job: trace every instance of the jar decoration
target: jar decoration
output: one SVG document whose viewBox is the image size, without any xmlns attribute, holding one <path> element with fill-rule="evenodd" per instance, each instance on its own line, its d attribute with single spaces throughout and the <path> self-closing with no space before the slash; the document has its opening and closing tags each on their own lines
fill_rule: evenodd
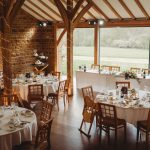
<svg viewBox="0 0 150 150">
<path fill-rule="evenodd" d="M 136 99 L 136 91 L 137 90 L 133 89 L 131 91 L 131 96 L 130 97 L 134 99 L 135 97 Z"/>
</svg>

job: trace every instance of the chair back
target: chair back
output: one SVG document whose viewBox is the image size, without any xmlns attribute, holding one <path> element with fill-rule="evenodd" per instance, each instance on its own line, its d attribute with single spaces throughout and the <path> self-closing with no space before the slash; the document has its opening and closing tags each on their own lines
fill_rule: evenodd
<svg viewBox="0 0 150 150">
<path fill-rule="evenodd" d="M 51 118 L 52 108 L 53 110 L 53 104 L 51 104 L 51 103 L 47 101 L 43 101 L 42 104 L 42 109 L 40 117 L 40 121 L 46 122 L 47 121 Z"/>
<path fill-rule="evenodd" d="M 60 80 L 61 72 L 56 71 L 52 71 L 51 73 L 52 75 L 57 77 L 58 79 L 59 80 Z"/>
<path fill-rule="evenodd" d="M 101 103 L 97 104 L 99 105 L 99 110 L 100 120 L 102 120 L 104 124 L 105 122 L 106 126 L 108 122 L 108 124 L 111 123 L 113 120 L 114 124 L 117 124 L 117 118 L 116 107 L 113 105 Z"/>
<path fill-rule="evenodd" d="M 83 98 L 85 98 L 85 96 L 89 96 L 93 101 L 94 99 L 94 95 L 92 86 L 86 86 L 88 87 L 83 87 L 82 90 Z"/>
<path fill-rule="evenodd" d="M 85 122 L 92 123 L 94 118 L 94 112 L 95 106 L 94 102 L 89 96 L 85 96 L 84 99 L 84 103 L 83 114 L 83 118 Z"/>
<path fill-rule="evenodd" d="M 64 81 L 59 81 L 58 91 L 58 95 L 64 94 L 65 88 L 65 84 L 66 80 L 62 80 Z"/>
<path fill-rule="evenodd" d="M 136 73 L 140 73 L 141 69 L 142 68 L 135 68 L 131 67 L 130 70 L 132 72 Z"/>
<path fill-rule="evenodd" d="M 11 105 L 11 102 L 14 102 L 18 104 L 19 106 L 20 104 L 20 102 L 18 96 L 16 94 L 4 95 L 6 94 L 0 96 L 0 104 L 1 106 L 6 105 Z"/>
<path fill-rule="evenodd" d="M 98 69 L 99 70 L 100 69 L 100 65 L 98 64 L 92 64 L 91 67 L 91 69 Z"/>
<path fill-rule="evenodd" d="M 51 120 L 47 120 L 49 121 L 43 123 L 43 124 L 38 127 L 38 130 L 36 136 L 35 143 L 35 147 L 37 147 L 42 143 L 46 141 L 48 142 L 48 148 L 50 148 L 51 147 L 50 142 L 50 138 L 51 128 L 53 120 L 52 118 Z"/>
<path fill-rule="evenodd" d="M 112 67 L 110 66 L 103 65 L 102 68 L 104 70 L 108 71 L 112 71 Z"/>
<path fill-rule="evenodd" d="M 123 87 L 127 87 L 129 90 L 130 86 L 130 82 L 126 82 L 122 81 L 124 82 L 120 81 L 118 82 L 116 82 L 116 87 L 120 86 Z"/>
<path fill-rule="evenodd" d="M 150 69 L 144 69 L 143 67 L 142 72 L 145 72 L 146 74 L 150 74 Z"/>
<path fill-rule="evenodd" d="M 38 84 L 34 85 L 28 85 L 28 100 L 29 102 L 38 101 L 42 101 L 44 96 L 43 91 L 43 85 L 41 84 Z"/>
<path fill-rule="evenodd" d="M 111 66 L 111 71 L 118 72 L 120 71 L 120 67 L 118 66 Z"/>
</svg>

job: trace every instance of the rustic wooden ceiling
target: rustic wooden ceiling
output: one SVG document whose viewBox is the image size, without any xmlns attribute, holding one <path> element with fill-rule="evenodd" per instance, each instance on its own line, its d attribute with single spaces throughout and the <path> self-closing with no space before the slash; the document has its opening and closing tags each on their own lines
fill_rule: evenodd
<svg viewBox="0 0 150 150">
<path fill-rule="evenodd" d="M 93 0 L 93 5 L 82 18 L 81 21 L 93 20 L 98 19 L 105 19 L 106 21 L 113 20 L 118 20 L 122 21 L 127 20 L 149 20 L 150 18 L 150 0 Z M 24 5 L 23 3 L 22 9 L 24 10 L 36 18 L 41 21 L 48 21 L 59 22 L 63 22 L 63 20 L 53 0 L 25 0 Z M 85 7 L 88 1 L 89 0 L 85 0 L 81 6 L 77 14 Z M 68 0 L 61 0 L 66 9 L 66 2 Z M 74 0 L 74 6 L 76 5 L 79 0 Z"/>
</svg>

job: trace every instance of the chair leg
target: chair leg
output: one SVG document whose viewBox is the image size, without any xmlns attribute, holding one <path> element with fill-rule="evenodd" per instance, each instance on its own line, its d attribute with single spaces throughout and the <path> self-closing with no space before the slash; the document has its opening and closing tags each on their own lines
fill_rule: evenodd
<svg viewBox="0 0 150 150">
<path fill-rule="evenodd" d="M 92 120 L 92 124 L 91 122 L 89 130 L 88 133 L 89 136 L 91 129 L 93 122 Z"/>
<path fill-rule="evenodd" d="M 124 127 L 124 142 L 126 142 L 127 138 L 127 137 L 126 134 L 127 136 L 126 131 L 126 124 Z"/>
<path fill-rule="evenodd" d="M 56 100 L 58 110 L 59 112 L 59 103 L 57 98 L 57 102 Z"/>
<path fill-rule="evenodd" d="M 65 106 L 65 94 L 63 97 L 64 103 L 64 108 Z"/>
<path fill-rule="evenodd" d="M 110 131 L 109 127 L 107 127 L 108 139 L 108 145 L 110 142 Z"/>
<path fill-rule="evenodd" d="M 148 141 L 149 135 L 147 130 L 146 135 L 146 147 L 148 147 Z"/>
<path fill-rule="evenodd" d="M 99 141 L 101 142 L 102 131 L 102 127 L 101 124 L 99 128 L 100 130 Z"/>
<path fill-rule="evenodd" d="M 82 122 L 80 126 L 79 130 L 82 130 L 82 126 L 84 121 L 82 118 Z"/>
<path fill-rule="evenodd" d="M 138 126 L 137 127 L 137 138 L 136 141 L 138 145 L 139 137 L 139 130 L 140 130 Z"/>
<path fill-rule="evenodd" d="M 117 142 L 117 128 L 115 128 L 115 145 Z"/>
</svg>

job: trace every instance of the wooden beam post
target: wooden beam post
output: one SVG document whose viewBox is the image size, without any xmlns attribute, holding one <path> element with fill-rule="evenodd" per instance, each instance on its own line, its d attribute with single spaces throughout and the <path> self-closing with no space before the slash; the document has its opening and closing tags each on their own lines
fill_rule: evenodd
<svg viewBox="0 0 150 150">
<path fill-rule="evenodd" d="M 99 62 L 98 63 L 99 57 L 98 59 L 99 55 L 99 29 L 100 29 L 98 24 L 97 24 L 94 29 L 94 64 L 98 64 Z"/>
<path fill-rule="evenodd" d="M 71 18 L 68 17 L 69 20 L 68 21 L 67 36 L 67 78 L 70 78 L 70 84 L 69 91 L 69 95 L 73 95 L 73 24 Z M 71 14 L 72 14 L 73 10 L 73 0 L 67 0 L 67 7 L 68 15 Z"/>
<path fill-rule="evenodd" d="M 11 58 L 11 52 L 10 37 L 11 29 L 9 24 L 7 20 L 5 19 L 4 14 L 4 6 L 3 9 L 3 20 L 2 18 L 1 23 L 2 31 L 1 29 L 2 34 L 1 38 L 2 46 L 2 57 L 3 69 L 3 73 L 4 89 L 4 93 L 7 94 L 11 94 L 12 92 L 12 73 Z"/>
</svg>

